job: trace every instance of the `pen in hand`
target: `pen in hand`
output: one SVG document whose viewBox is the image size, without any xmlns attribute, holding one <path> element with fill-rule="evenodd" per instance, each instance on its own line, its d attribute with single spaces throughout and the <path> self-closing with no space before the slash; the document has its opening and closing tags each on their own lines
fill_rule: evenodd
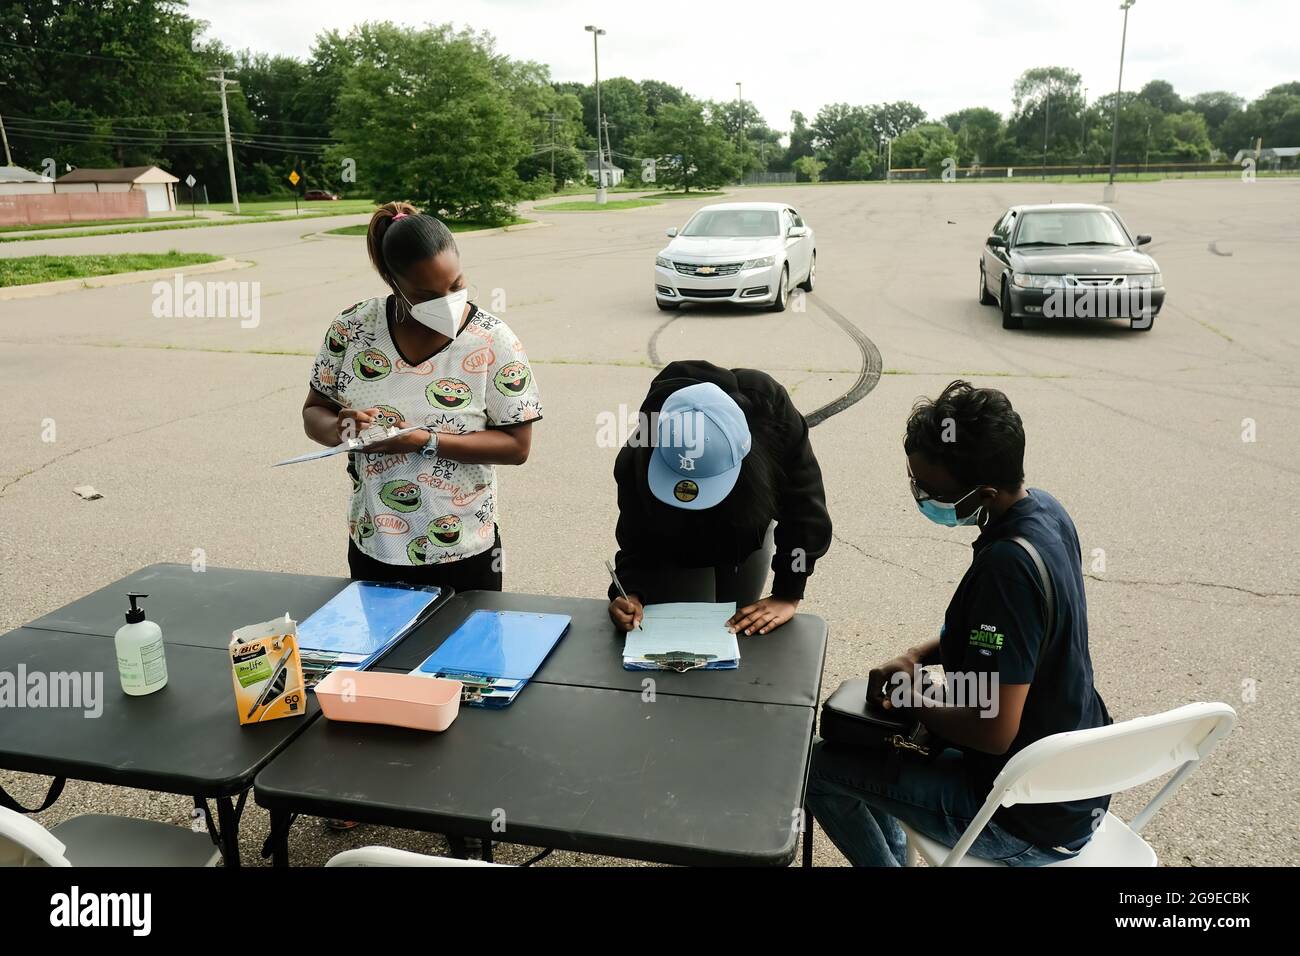
<svg viewBox="0 0 1300 956">
<path fill-rule="evenodd" d="M 609 560 L 605 560 L 605 564 L 613 582 L 622 597 L 626 600 L 631 600 L 618 578 L 613 566 Z M 643 630 L 641 623 L 634 620 L 636 630 Z"/>
</svg>

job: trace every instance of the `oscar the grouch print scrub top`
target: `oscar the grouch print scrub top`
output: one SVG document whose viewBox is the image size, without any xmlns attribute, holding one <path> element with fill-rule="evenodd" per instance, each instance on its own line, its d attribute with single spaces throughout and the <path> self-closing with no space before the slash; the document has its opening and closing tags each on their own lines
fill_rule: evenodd
<svg viewBox="0 0 1300 956">
<path fill-rule="evenodd" d="M 459 336 L 435 356 L 416 366 L 403 360 L 389 332 L 385 296 L 360 302 L 340 314 L 332 323 L 311 372 L 310 387 L 346 407 L 360 410 L 376 407 L 383 411 L 382 425 L 420 424 L 444 434 L 464 434 L 489 428 L 538 420 L 542 415 L 540 397 L 523 347 L 506 323 L 470 304 L 471 316 Z M 363 553 L 389 565 L 419 565 L 462 560 L 492 548 L 495 534 L 496 475 L 493 466 L 427 458 L 420 454 L 370 454 L 355 452 L 348 456 L 353 491 L 347 523 L 352 540 Z"/>
</svg>

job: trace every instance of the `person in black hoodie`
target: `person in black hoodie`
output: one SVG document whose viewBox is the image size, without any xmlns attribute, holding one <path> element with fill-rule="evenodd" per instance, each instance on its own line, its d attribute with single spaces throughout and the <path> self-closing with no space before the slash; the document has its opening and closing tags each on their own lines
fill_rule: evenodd
<svg viewBox="0 0 1300 956">
<path fill-rule="evenodd" d="M 614 470 L 618 494 L 616 574 L 628 597 L 611 584 L 609 616 L 620 629 L 631 630 L 640 622 L 644 604 L 678 601 L 736 601 L 739 609 L 728 625 L 743 635 L 768 633 L 791 619 L 804 595 L 806 581 L 832 541 L 820 468 L 810 445 L 808 425 L 784 388 L 765 372 L 749 369 L 723 369 L 702 360 L 669 363 L 653 381 L 642 405 L 639 429 L 618 453 Z M 770 560 L 774 578 L 771 594 L 761 598 Z"/>
</svg>

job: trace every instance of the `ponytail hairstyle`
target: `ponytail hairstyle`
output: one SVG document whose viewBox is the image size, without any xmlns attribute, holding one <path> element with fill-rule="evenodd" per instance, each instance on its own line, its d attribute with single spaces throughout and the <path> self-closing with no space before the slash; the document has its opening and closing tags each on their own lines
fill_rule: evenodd
<svg viewBox="0 0 1300 956">
<path fill-rule="evenodd" d="M 366 239 L 369 258 L 380 277 L 391 287 L 395 287 L 394 277 L 404 274 L 415 263 L 434 257 L 447 250 L 458 251 L 453 235 L 443 222 L 435 217 L 422 213 L 414 206 L 405 202 L 389 202 L 376 209 L 369 222 Z"/>
</svg>

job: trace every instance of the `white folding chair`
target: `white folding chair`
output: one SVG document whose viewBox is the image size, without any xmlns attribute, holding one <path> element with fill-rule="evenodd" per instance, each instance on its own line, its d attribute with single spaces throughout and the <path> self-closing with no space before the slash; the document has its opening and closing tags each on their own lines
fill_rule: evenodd
<svg viewBox="0 0 1300 956">
<path fill-rule="evenodd" d="M 196 833 L 184 828 L 158 822 L 108 815 L 88 814 L 72 818 L 48 830 L 30 817 L 0 806 L 0 866 L 41 866 L 60 867 L 83 866 L 136 867 L 180 866 L 196 867 L 215 866 L 221 854 L 206 832 Z"/>
<path fill-rule="evenodd" d="M 325 867 L 371 866 L 386 867 L 493 867 L 502 865 L 485 861 L 433 856 L 394 848 L 378 846 L 370 846 L 343 851 L 335 855 L 326 862 Z"/>
<path fill-rule="evenodd" d="M 1158 863 L 1154 850 L 1138 835 L 1160 807 L 1178 790 L 1195 768 L 1231 730 L 1237 717 L 1232 707 L 1223 703 L 1193 703 L 1156 715 L 1137 718 L 1105 727 L 1063 733 L 1040 739 L 1013 756 L 1001 770 L 981 810 L 951 849 L 902 825 L 908 840 L 908 863 L 915 866 L 917 856 L 934 866 L 1001 866 L 1000 862 L 967 856 L 968 850 L 1000 806 L 1083 800 L 1124 791 L 1176 771 L 1149 803 L 1128 824 L 1108 811 L 1089 842 L 1076 856 L 1049 866 L 1086 866 L 1153 867 Z"/>
</svg>

